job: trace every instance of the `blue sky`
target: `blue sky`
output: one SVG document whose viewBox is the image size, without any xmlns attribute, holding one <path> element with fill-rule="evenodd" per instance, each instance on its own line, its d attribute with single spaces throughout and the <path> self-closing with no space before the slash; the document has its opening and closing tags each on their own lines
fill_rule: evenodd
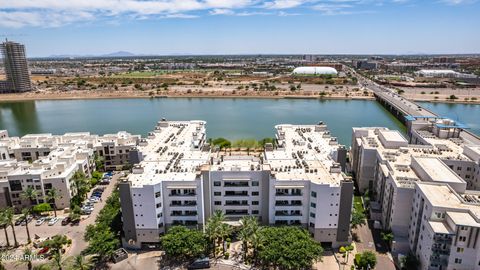
<svg viewBox="0 0 480 270">
<path fill-rule="evenodd" d="M 101 54 L 119 51 L 127 51 L 138 54 L 284 54 L 401 54 L 424 53 L 480 53 L 480 0 L 382 0 L 270 0 L 266 1 L 250 0 L 0 0 L 0 35 L 26 44 L 29 57 L 47 56 L 55 54 Z"/>
</svg>

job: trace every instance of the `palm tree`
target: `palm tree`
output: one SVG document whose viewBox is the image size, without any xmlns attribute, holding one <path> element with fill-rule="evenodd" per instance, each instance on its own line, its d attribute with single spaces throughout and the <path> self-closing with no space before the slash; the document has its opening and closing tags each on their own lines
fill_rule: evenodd
<svg viewBox="0 0 480 270">
<path fill-rule="evenodd" d="M 20 259 L 17 263 L 18 265 L 22 265 L 26 264 L 28 269 L 28 270 L 32 270 L 33 266 L 32 265 L 32 256 L 34 255 L 33 250 L 27 247 L 23 249 L 23 253 Z"/>
<path fill-rule="evenodd" d="M 14 224 L 14 212 L 13 208 L 6 208 L 4 212 L 5 216 L 5 220 L 7 224 L 11 226 L 14 239 L 14 247 L 18 247 L 19 244 L 18 243 L 16 237 L 15 229 Z"/>
<path fill-rule="evenodd" d="M 82 172 L 78 171 L 73 175 L 74 185 L 77 191 L 77 195 L 82 199 L 85 199 L 90 187 L 89 188 L 89 184 L 85 176 Z"/>
<path fill-rule="evenodd" d="M 36 190 L 31 186 L 29 186 L 29 187 L 21 192 L 20 197 L 23 199 L 27 199 L 29 200 L 31 205 L 33 205 L 36 200 L 38 196 L 38 191 Z"/>
<path fill-rule="evenodd" d="M 92 269 L 93 265 L 93 264 L 90 259 L 84 256 L 80 255 L 77 255 L 73 257 L 73 262 L 71 268 L 73 270 L 87 270 Z"/>
<path fill-rule="evenodd" d="M 27 234 L 27 239 L 28 243 L 31 243 L 31 239 L 29 230 L 28 225 L 28 218 L 30 214 L 30 210 L 29 208 L 25 208 L 23 209 L 22 210 L 22 214 L 21 218 L 25 221 L 25 225 Z"/>
<path fill-rule="evenodd" d="M 242 225 L 241 229 L 239 232 L 238 236 L 242 243 L 243 256 L 244 260 L 245 260 L 248 253 L 248 245 L 251 241 L 253 235 L 258 233 L 259 227 L 258 221 L 256 217 L 252 216 L 246 216 L 241 219 L 240 222 Z"/>
<path fill-rule="evenodd" d="M 220 234 L 220 230 L 221 224 L 225 221 L 225 217 L 224 213 L 220 210 L 216 210 L 212 216 L 208 219 L 205 229 L 205 232 L 207 236 L 213 243 L 214 251 L 214 255 L 216 252 L 215 248 L 216 250 L 217 243 L 221 237 Z"/>
<path fill-rule="evenodd" d="M 3 260 L 8 257 L 8 251 L 6 250 L 0 250 L 0 270 L 5 270 L 6 268 L 3 263 Z"/>
<path fill-rule="evenodd" d="M 218 228 L 218 235 L 220 239 L 222 244 L 222 249 L 224 255 L 225 253 L 225 241 L 232 233 L 232 229 L 230 225 L 222 222 Z"/>
<path fill-rule="evenodd" d="M 7 229 L 9 225 L 6 216 L 6 209 L 4 209 L 0 211 L 0 225 L 4 230 L 6 240 L 7 244 L 7 247 L 11 246 L 10 245 Z"/>
<path fill-rule="evenodd" d="M 52 255 L 53 264 L 59 269 L 57 270 L 62 270 L 63 261 L 63 254 L 62 256 L 61 251 L 56 251 L 58 252 L 54 252 Z"/>
<path fill-rule="evenodd" d="M 55 188 L 51 188 L 47 193 L 46 199 L 53 204 L 54 214 L 55 217 L 57 217 L 57 212 L 56 214 L 57 209 L 56 205 L 56 201 L 60 196 L 60 192 Z"/>
</svg>

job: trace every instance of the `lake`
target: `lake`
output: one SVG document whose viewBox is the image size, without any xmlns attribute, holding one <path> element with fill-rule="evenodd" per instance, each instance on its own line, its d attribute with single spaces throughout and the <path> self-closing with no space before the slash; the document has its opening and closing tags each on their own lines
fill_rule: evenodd
<svg viewBox="0 0 480 270">
<path fill-rule="evenodd" d="M 113 133 L 122 130 L 137 134 L 146 135 L 162 117 L 172 120 L 207 120 L 207 135 L 212 138 L 223 137 L 233 140 L 244 138 L 260 139 L 274 136 L 274 126 L 278 124 L 314 124 L 320 121 L 326 122 L 335 137 L 336 135 L 342 144 L 350 145 L 352 127 L 369 126 L 383 126 L 393 129 L 405 130 L 402 124 L 375 101 L 365 100 L 324 100 L 302 99 L 253 99 L 231 98 L 158 98 L 154 99 L 121 99 L 51 100 L 4 102 L 0 103 L 0 129 L 8 129 L 10 136 L 20 136 L 30 133 L 45 133 L 62 134 L 66 132 L 87 131 L 97 134 Z M 467 124 L 478 124 L 478 120 L 468 118 L 480 114 L 480 105 L 468 111 L 468 115 L 463 115 L 463 105 L 456 105 L 455 110 Z M 443 107 L 433 104 L 432 110 L 443 110 Z"/>
</svg>

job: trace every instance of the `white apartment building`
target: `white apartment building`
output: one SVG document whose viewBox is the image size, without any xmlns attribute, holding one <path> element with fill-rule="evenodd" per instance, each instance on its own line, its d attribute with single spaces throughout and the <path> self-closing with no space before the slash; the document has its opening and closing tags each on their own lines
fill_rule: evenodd
<svg viewBox="0 0 480 270">
<path fill-rule="evenodd" d="M 480 168 L 480 142 L 457 126 L 436 119 L 432 119 L 419 126 L 409 132 L 411 136 L 408 142 L 398 131 L 391 131 L 385 128 L 354 128 L 352 138 L 351 162 L 360 190 L 364 191 L 369 190 L 372 198 L 370 208 L 371 218 L 378 221 L 384 230 L 392 230 L 395 237 L 392 247 L 394 253 L 407 253 L 409 249 L 415 252 L 418 244 L 413 240 L 411 215 L 414 209 L 414 199 L 417 185 L 426 184 L 444 185 L 458 194 L 469 194 L 478 192 L 479 188 L 478 183 Z M 423 269 L 474 269 L 453 267 L 449 268 L 437 268 L 428 263 L 428 267 Z M 427 256 L 421 252 L 420 256 Z M 418 144 L 408 144 L 413 142 Z"/>
<path fill-rule="evenodd" d="M 250 155 L 239 153 L 212 152 L 206 141 L 206 123 L 202 121 L 170 122 L 162 119 L 138 148 L 143 160 L 135 166 L 132 172 L 120 185 L 120 195 L 125 236 L 122 243 L 126 246 L 140 248 L 146 245 L 158 244 L 160 235 L 170 226 L 179 224 L 193 227 L 202 228 L 208 218 L 218 209 L 224 212 L 229 222 L 234 225 L 244 216 L 257 216 L 261 223 L 267 225 L 300 225 L 308 228 L 317 241 L 335 247 L 350 242 L 349 228 L 352 204 L 353 184 L 342 172 L 341 164 L 345 164 L 346 151 L 328 131 L 326 125 L 321 124 L 308 126 L 282 125 L 276 126 L 276 135 L 277 147 L 268 146 L 266 151 L 259 155 Z"/>
<path fill-rule="evenodd" d="M 50 188 L 55 188 L 62 194 L 56 202 L 57 209 L 62 209 L 70 206 L 70 200 L 76 193 L 71 179 L 75 172 L 80 171 L 89 177 L 95 168 L 94 155 L 103 157 L 106 170 L 119 169 L 123 166 L 133 162 L 138 162 L 138 154 L 136 147 L 140 141 L 140 135 L 132 135 L 124 131 L 113 134 L 108 134 L 101 136 L 93 135 L 88 132 L 67 133 L 63 135 L 41 134 L 29 134 L 22 137 L 8 137 L 7 131 L 0 131 L 0 207 L 13 206 L 18 210 L 31 203 L 20 198 L 21 192 L 30 186 L 38 190 L 39 195 L 35 204 L 45 202 L 45 196 Z"/>
</svg>

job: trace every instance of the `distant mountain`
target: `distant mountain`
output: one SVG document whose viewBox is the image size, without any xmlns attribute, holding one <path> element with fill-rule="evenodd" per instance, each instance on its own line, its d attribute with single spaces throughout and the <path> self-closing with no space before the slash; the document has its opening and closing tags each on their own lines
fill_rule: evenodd
<svg viewBox="0 0 480 270">
<path fill-rule="evenodd" d="M 90 54 L 86 55 L 66 54 L 58 55 L 51 55 L 47 58 L 81 58 L 100 57 L 126 57 L 137 56 L 137 55 L 130 52 L 124 51 L 117 51 L 119 52 L 107 53 L 109 54 L 94 55 Z"/>
<path fill-rule="evenodd" d="M 115 52 L 107 54 L 102 55 L 100 56 L 107 57 L 123 57 L 136 56 L 136 55 L 130 52 L 124 51 L 117 51 L 119 52 Z"/>
</svg>

